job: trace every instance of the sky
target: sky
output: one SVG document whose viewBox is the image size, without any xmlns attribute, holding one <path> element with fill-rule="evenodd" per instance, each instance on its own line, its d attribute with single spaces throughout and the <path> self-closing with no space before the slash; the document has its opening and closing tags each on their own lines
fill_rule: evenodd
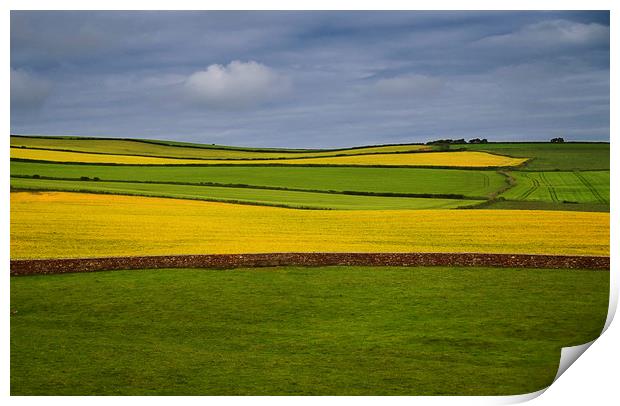
<svg viewBox="0 0 620 406">
<path fill-rule="evenodd" d="M 442 138 L 486 138 L 490 141 L 548 140 L 557 136 L 569 141 L 608 141 L 610 136 L 609 77 L 609 12 L 402 12 L 204 12 L 121 12 L 11 11 L 11 134 L 70 135 L 161 139 L 243 146 L 324 148 L 376 144 L 424 142 Z"/>
</svg>

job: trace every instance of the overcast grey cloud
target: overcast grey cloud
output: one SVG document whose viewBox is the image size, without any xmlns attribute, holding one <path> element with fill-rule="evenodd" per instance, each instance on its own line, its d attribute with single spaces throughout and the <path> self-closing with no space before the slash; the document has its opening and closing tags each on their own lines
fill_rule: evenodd
<svg viewBox="0 0 620 406">
<path fill-rule="evenodd" d="M 11 69 L 11 105 L 13 109 L 31 109 L 40 107 L 47 98 L 51 89 L 51 83 L 43 79 L 33 75 L 25 71 Z"/>
<path fill-rule="evenodd" d="M 252 107 L 273 99 L 287 92 L 290 86 L 289 80 L 266 66 L 254 61 L 243 62 L 239 61 L 233 61 L 225 66 L 217 64 L 210 65 L 206 70 L 195 72 L 188 77 L 184 84 L 184 89 L 191 101 L 215 108 L 231 108 L 231 109 Z"/>
<path fill-rule="evenodd" d="M 386 78 L 381 78 L 374 83 L 374 87 L 378 94 L 383 97 L 394 98 L 426 98 L 438 95 L 445 83 L 440 79 L 423 75 L 412 74 Z"/>
<path fill-rule="evenodd" d="M 11 132 L 17 134 L 61 134 L 172 139 L 210 143 L 259 146 L 334 147 L 364 144 L 418 142 L 447 137 L 483 137 L 492 140 L 544 140 L 559 136 L 572 140 L 609 140 L 609 12 L 46 12 L 11 12 Z"/>
</svg>

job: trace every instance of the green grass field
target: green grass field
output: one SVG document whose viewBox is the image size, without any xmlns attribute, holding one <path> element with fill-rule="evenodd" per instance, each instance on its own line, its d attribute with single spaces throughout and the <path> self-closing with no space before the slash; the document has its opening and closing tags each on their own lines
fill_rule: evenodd
<svg viewBox="0 0 620 406">
<path fill-rule="evenodd" d="M 269 149 L 237 148 L 210 145 L 144 141 L 133 140 L 95 139 L 39 137 L 19 137 L 11 136 L 11 147 L 47 149 L 106 154 L 132 155 L 177 158 L 212 159 L 269 159 L 315 157 L 321 157 L 341 155 L 350 155 L 417 151 L 421 149 L 433 149 L 422 145 L 397 145 L 355 148 L 336 150 L 303 150 Z"/>
<path fill-rule="evenodd" d="M 398 197 L 346 195 L 341 194 L 243 188 L 143 183 L 88 181 L 75 181 L 19 178 L 11 178 L 11 188 L 21 190 L 41 190 L 87 192 L 188 199 L 281 206 L 294 208 L 325 209 L 375 210 L 396 209 L 446 209 L 464 207 L 473 205 L 483 202 L 480 200 Z"/>
<path fill-rule="evenodd" d="M 553 170 L 610 170 L 610 143 L 565 143 L 561 144 L 543 143 L 491 143 L 489 144 L 477 144 L 455 145 L 451 149 L 464 148 L 471 150 L 489 152 L 516 157 L 533 158 L 521 169 L 526 170 L 546 171 Z"/>
<path fill-rule="evenodd" d="M 516 185 L 505 192 L 501 196 L 507 199 L 516 200 L 586 203 L 598 203 L 605 204 L 610 202 L 610 171 L 585 171 L 583 172 L 514 172 L 510 175 L 516 179 Z"/>
<path fill-rule="evenodd" d="M 536 391 L 550 384 L 557 372 L 561 347 L 586 343 L 599 335 L 606 318 L 610 273 L 597 271 L 469 268 L 381 268 L 359 267 L 291 268 L 264 269 L 123 271 L 91 274 L 54 275 L 11 278 L 11 395 L 302 395 L 511 395 Z"/>
<path fill-rule="evenodd" d="M 237 184 L 307 190 L 336 191 L 349 191 L 379 193 L 438 194 L 452 194 L 483 198 L 507 186 L 506 177 L 494 171 L 472 170 L 403 168 L 305 167 L 267 167 L 263 166 L 251 167 L 184 167 L 180 166 L 166 167 L 86 165 L 57 164 L 22 162 L 12 161 L 11 166 L 11 175 L 78 179 L 84 176 L 91 178 L 97 177 L 103 180 L 121 180 L 141 182 L 167 182 Z"/>
</svg>

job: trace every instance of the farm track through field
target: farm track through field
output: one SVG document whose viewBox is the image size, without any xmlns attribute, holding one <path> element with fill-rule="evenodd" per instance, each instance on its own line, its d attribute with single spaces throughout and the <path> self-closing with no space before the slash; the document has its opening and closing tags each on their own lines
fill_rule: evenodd
<svg viewBox="0 0 620 406">
<path fill-rule="evenodd" d="M 484 174 L 483 177 L 483 185 L 486 189 L 487 186 L 488 188 L 490 183 L 489 178 L 487 174 Z"/>
<path fill-rule="evenodd" d="M 519 198 L 524 200 L 526 199 L 539 188 L 540 184 L 538 180 L 529 176 L 529 174 L 525 174 L 525 177 L 532 183 L 529 189 L 524 192 Z"/>
<path fill-rule="evenodd" d="M 320 266 L 464 266 L 487 267 L 505 267 L 608 270 L 610 266 L 610 258 L 606 256 L 579 256 L 507 254 L 452 253 L 270 253 L 266 254 L 230 254 L 116 257 L 59 259 L 10 260 L 10 274 L 15 276 L 122 270 L 177 268 L 200 268 L 223 269 L 243 267 L 307 266 L 315 267 Z"/>
<path fill-rule="evenodd" d="M 602 197 L 598 191 L 582 174 L 575 170 L 574 174 L 589 190 L 597 200 L 601 203 L 608 203 L 606 199 Z"/>
<path fill-rule="evenodd" d="M 553 202 L 558 202 L 560 201 L 557 196 L 557 194 L 551 182 L 549 182 L 544 172 L 540 172 L 540 176 L 548 190 L 550 197 Z"/>
</svg>

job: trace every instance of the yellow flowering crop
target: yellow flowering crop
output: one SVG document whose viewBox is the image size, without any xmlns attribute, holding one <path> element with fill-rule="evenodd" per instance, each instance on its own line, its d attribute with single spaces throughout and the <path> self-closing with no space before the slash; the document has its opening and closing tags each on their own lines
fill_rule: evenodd
<svg viewBox="0 0 620 406">
<path fill-rule="evenodd" d="M 126 164 L 151 164 L 155 165 L 174 164 L 194 164 L 207 163 L 206 161 L 198 159 L 188 159 L 166 158 L 126 155 L 119 155 L 97 154 L 48 150 L 27 149 L 19 148 L 11 148 L 11 158 L 59 162 L 105 163 Z"/>
<path fill-rule="evenodd" d="M 445 166 L 468 167 L 511 166 L 519 165 L 525 162 L 528 158 L 516 158 L 492 154 L 484 152 L 466 151 L 457 151 L 453 152 L 443 152 L 384 154 L 372 155 L 358 155 L 342 157 L 336 157 L 314 158 L 291 160 L 285 160 L 287 164 L 303 164 L 358 165 L 421 166 Z"/>
<path fill-rule="evenodd" d="M 545 211 L 477 210 L 312 211 L 156 198 L 51 192 L 37 193 L 20 192 L 11 194 L 11 258 L 103 257 L 107 256 L 184 254 L 298 252 L 466 252 L 609 255 L 609 213 Z"/>
<path fill-rule="evenodd" d="M 127 164 L 224 164 L 282 164 L 293 165 L 297 164 L 338 165 L 375 165 L 398 166 L 444 166 L 467 167 L 515 166 L 524 163 L 528 158 L 516 158 L 492 154 L 484 152 L 468 151 L 384 154 L 355 155 L 347 156 L 293 159 L 263 160 L 256 159 L 250 160 L 205 160 L 149 157 L 141 156 L 96 154 L 61 151 L 11 148 L 11 158 L 63 162 L 106 163 Z"/>
</svg>

